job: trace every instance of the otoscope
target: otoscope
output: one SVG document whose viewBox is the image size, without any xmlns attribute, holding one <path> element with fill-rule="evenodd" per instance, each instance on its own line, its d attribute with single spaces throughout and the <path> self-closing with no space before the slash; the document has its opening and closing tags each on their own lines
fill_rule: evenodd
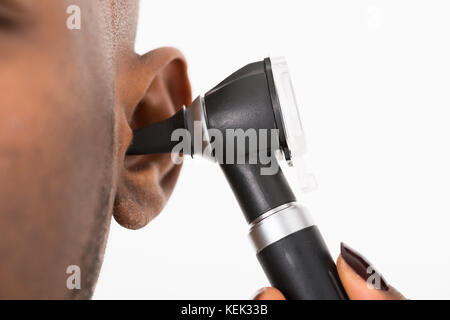
<svg viewBox="0 0 450 320">
<path fill-rule="evenodd" d="M 218 162 L 229 183 L 250 227 L 250 237 L 255 247 L 257 257 L 272 286 L 276 287 L 290 300 L 318 299 L 335 300 L 346 300 L 347 296 L 340 281 L 334 262 L 318 229 L 303 206 L 299 204 L 287 180 L 278 164 L 278 160 L 285 161 L 291 166 L 301 166 L 301 158 L 304 152 L 304 138 L 295 98 L 287 65 L 283 58 L 267 59 L 249 64 L 235 72 L 205 94 L 196 98 L 189 108 L 184 107 L 169 119 L 135 130 L 132 143 L 127 152 L 128 155 L 168 153 L 206 156 Z M 200 145 L 193 140 L 199 133 L 202 139 Z M 184 147 L 180 149 L 180 138 L 185 142 Z"/>
</svg>

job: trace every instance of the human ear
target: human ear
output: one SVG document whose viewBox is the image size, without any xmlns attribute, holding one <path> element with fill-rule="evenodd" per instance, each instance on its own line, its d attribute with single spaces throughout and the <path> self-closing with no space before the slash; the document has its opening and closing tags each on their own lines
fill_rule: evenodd
<svg viewBox="0 0 450 320">
<path fill-rule="evenodd" d="M 138 229 L 144 226 L 150 221 L 162 210 L 171 194 L 176 183 L 181 167 L 172 162 L 170 154 L 130 156 L 126 156 L 126 150 L 132 141 L 132 130 L 163 120 L 171 116 L 184 105 L 189 106 L 191 102 L 191 91 L 187 71 L 187 65 L 183 56 L 178 50 L 171 48 L 160 48 L 143 55 L 129 59 L 118 68 L 118 75 L 116 81 L 116 106 L 119 110 L 118 132 L 120 141 L 120 155 L 123 160 L 120 164 L 118 181 L 113 214 L 117 222 L 126 228 Z"/>
</svg>

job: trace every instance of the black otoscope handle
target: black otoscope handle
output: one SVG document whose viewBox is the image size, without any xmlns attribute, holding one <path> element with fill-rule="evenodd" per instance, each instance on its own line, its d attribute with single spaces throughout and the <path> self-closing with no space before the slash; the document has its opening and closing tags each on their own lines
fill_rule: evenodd
<svg viewBox="0 0 450 320">
<path fill-rule="evenodd" d="M 250 236 L 257 250 L 257 257 L 272 286 L 278 289 L 290 300 L 301 300 L 305 299 L 318 300 L 343 300 L 348 299 L 345 291 L 340 281 L 335 264 L 317 227 L 311 222 L 305 209 L 296 203 L 295 197 L 280 169 L 276 175 L 261 175 L 261 165 L 238 164 L 230 165 L 221 165 L 221 166 L 250 225 Z"/>
<path fill-rule="evenodd" d="M 257 254 L 258 259 L 268 278 L 271 284 L 282 292 L 288 300 L 344 300 L 348 299 L 340 281 L 334 262 L 316 225 L 314 225 L 296 232 L 266 247 Z"/>
</svg>

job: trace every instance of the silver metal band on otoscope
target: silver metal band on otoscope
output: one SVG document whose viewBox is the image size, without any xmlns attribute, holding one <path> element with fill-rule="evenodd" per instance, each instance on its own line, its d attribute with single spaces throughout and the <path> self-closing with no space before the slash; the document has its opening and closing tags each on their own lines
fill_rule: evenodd
<svg viewBox="0 0 450 320">
<path fill-rule="evenodd" d="M 314 225 L 306 209 L 295 202 L 284 204 L 265 213 L 250 223 L 250 230 L 249 235 L 253 243 L 257 253 L 266 247 L 286 237 L 291 234 L 303 229 Z"/>
<path fill-rule="evenodd" d="M 185 112 L 185 127 L 189 132 L 191 136 L 191 155 L 192 157 L 196 156 L 205 157 L 211 160 L 215 160 L 212 156 L 210 141 L 211 141 L 207 125 L 207 117 L 205 107 L 204 96 L 198 96 L 193 102 L 189 108 Z"/>
</svg>

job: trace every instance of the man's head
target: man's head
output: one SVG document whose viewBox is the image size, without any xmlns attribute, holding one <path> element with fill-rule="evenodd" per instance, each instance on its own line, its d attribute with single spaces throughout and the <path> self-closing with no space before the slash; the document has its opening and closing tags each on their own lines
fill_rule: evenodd
<svg viewBox="0 0 450 320">
<path fill-rule="evenodd" d="M 191 99 L 185 61 L 178 51 L 168 48 L 157 49 L 143 56 L 135 55 L 134 50 L 138 0 L 1 0 L 0 5 L 0 106 L 2 113 L 0 120 L 0 198 L 1 207 L 0 240 L 0 298 L 85 298 L 91 295 L 96 282 L 112 214 L 125 227 L 136 229 L 144 226 L 161 211 L 175 184 L 180 168 L 172 164 L 168 155 L 126 157 L 125 152 L 132 139 L 132 129 L 166 118 Z M 81 268 L 81 290 L 69 291 L 66 286 L 66 268 L 75 264 Z M 66 23 L 68 17 L 67 8 L 72 5 L 79 6 L 81 15 L 81 29 L 68 29 Z"/>
</svg>

